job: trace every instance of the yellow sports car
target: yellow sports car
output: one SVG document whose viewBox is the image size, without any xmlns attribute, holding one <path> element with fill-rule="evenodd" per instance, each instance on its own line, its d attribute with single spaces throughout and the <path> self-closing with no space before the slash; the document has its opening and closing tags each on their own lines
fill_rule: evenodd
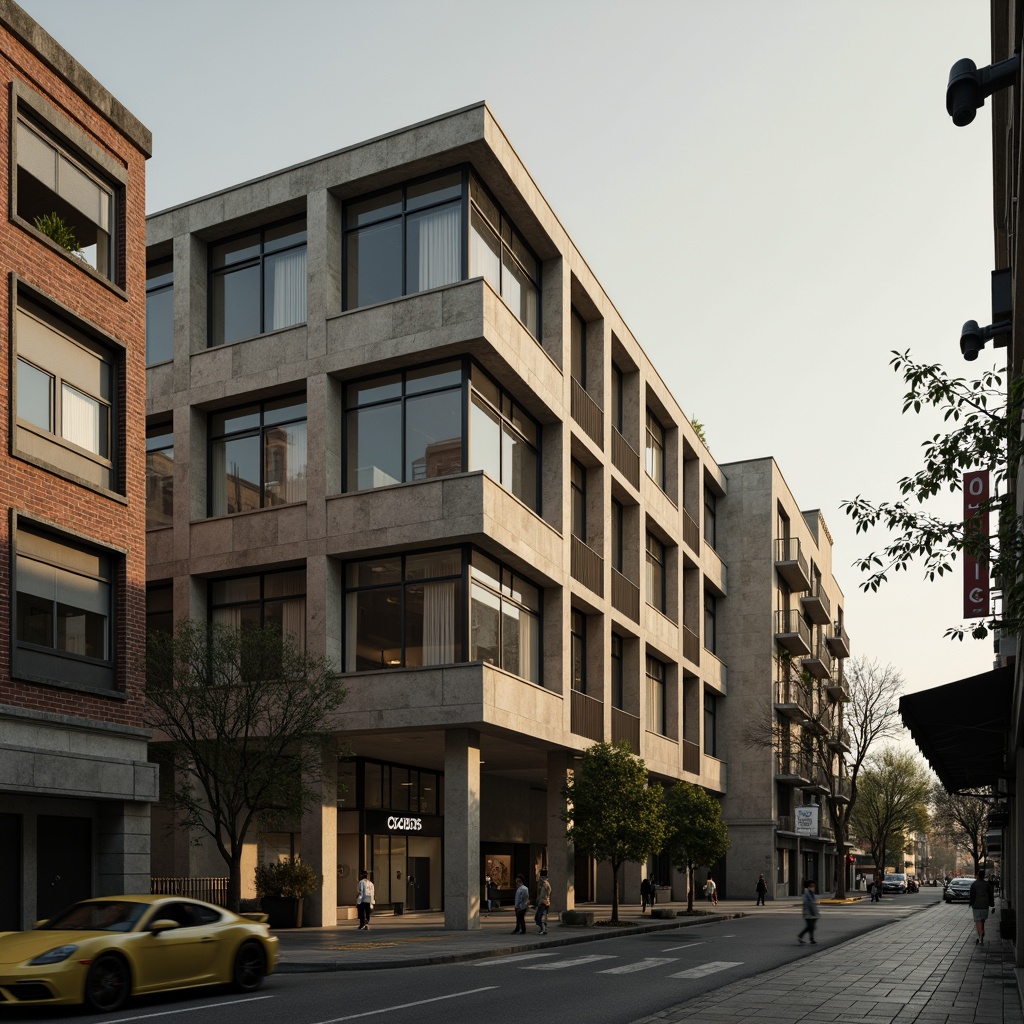
<svg viewBox="0 0 1024 1024">
<path fill-rule="evenodd" d="M 238 915 L 217 906 L 185 898 L 142 895 L 100 897 L 80 902 L 31 931 L 0 933 L 0 1006 L 84 1004 L 94 1011 L 115 1011 L 132 995 L 192 987 L 230 983 L 242 991 L 252 991 L 276 968 L 278 939 L 270 935 L 265 914 Z"/>
</svg>

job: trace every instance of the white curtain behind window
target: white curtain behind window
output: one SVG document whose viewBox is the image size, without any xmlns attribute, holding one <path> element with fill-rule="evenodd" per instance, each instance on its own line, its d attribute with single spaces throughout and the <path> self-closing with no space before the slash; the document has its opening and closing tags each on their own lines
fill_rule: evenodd
<svg viewBox="0 0 1024 1024">
<path fill-rule="evenodd" d="M 419 278 L 417 290 L 424 290 L 453 283 L 459 280 L 461 271 L 460 263 L 461 247 L 460 243 L 461 209 L 460 205 L 452 205 L 429 212 L 418 218 L 419 240 Z"/>
<path fill-rule="evenodd" d="M 98 402 L 63 383 L 62 388 L 62 437 L 94 453 L 105 456 L 106 452 L 100 450 L 100 406 Z"/>
<path fill-rule="evenodd" d="M 300 649 L 305 651 L 305 634 L 306 618 L 305 599 L 298 600 L 287 600 L 282 603 L 282 632 L 291 635 Z"/>
<path fill-rule="evenodd" d="M 268 328 L 278 329 L 302 323 L 307 320 L 307 256 L 306 247 L 273 256 L 273 262 L 273 322 Z"/>
<path fill-rule="evenodd" d="M 458 625 L 455 620 L 456 580 L 423 584 L 423 665 L 452 664 L 455 659 L 455 632 Z"/>
</svg>

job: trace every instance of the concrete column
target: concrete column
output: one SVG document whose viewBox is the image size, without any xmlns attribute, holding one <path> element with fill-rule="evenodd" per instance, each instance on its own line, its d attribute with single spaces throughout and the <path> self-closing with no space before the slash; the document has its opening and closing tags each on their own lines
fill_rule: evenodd
<svg viewBox="0 0 1024 1024">
<path fill-rule="evenodd" d="M 97 822 L 98 848 L 97 895 L 112 895 L 124 893 L 148 893 L 150 888 L 150 807 L 148 803 L 102 802 Z"/>
<path fill-rule="evenodd" d="M 1010 876 L 1011 891 L 1002 894 L 1003 901 L 1008 897 L 1011 904 L 1016 910 L 1015 965 L 1018 969 L 1024 967 L 1024 907 L 1021 907 L 1021 897 L 1024 892 L 1024 824 L 1024 801 L 1020 794 L 1024 794 L 1024 753 L 1019 748 L 1016 752 L 1016 784 L 1015 795 L 1012 802 L 1010 820 L 1014 833 L 1012 837 L 1007 834 L 1007 841 L 1004 845 L 1009 848 L 1009 871 L 1003 871 L 1004 885 L 1006 877 Z"/>
<path fill-rule="evenodd" d="M 566 824 L 563 817 L 566 807 L 566 802 L 562 792 L 572 768 L 572 754 L 566 751 L 552 750 L 547 753 L 547 835 L 549 880 L 552 887 L 552 914 L 565 910 L 575 909 L 574 874 L 575 870 L 574 846 L 565 836 Z"/>
<path fill-rule="evenodd" d="M 449 930 L 471 930 L 480 928 L 480 740 L 478 731 L 469 729 L 447 729 L 445 733 L 444 898 L 445 928 Z"/>
<path fill-rule="evenodd" d="M 321 759 L 321 768 L 318 776 L 307 781 L 319 794 L 319 799 L 303 813 L 301 821 L 300 859 L 312 867 L 321 878 L 320 892 L 306 899 L 303 912 L 303 923 L 318 926 L 335 926 L 337 922 L 337 752 L 334 741 L 325 741 L 323 747 L 317 746 L 317 753 Z"/>
</svg>

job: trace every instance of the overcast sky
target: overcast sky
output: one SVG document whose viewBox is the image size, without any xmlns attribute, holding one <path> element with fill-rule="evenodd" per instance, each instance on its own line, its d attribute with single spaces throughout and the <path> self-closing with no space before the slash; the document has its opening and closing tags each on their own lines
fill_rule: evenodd
<svg viewBox="0 0 1024 1024">
<path fill-rule="evenodd" d="M 990 63 L 987 0 L 520 0 L 513 4 L 463 0 L 174 0 L 19 0 L 22 6 L 153 132 L 155 150 L 147 169 L 148 211 L 156 211 L 484 99 L 582 254 L 688 415 L 703 421 L 712 453 L 721 462 L 773 455 L 802 508 L 820 508 L 835 539 L 834 557 L 853 651 L 899 667 L 912 691 L 990 669 L 992 641 L 952 643 L 941 634 L 962 619 L 960 577 L 929 585 L 915 569 L 875 595 L 863 594 L 853 560 L 875 545 L 855 535 L 839 503 L 857 494 L 894 499 L 897 478 L 918 468 L 920 444 L 937 426 L 900 415 L 902 386 L 887 364 L 893 348 L 966 374 L 957 339 L 965 319 L 989 323 L 992 258 L 991 124 L 987 106 L 970 127 L 955 129 L 944 109 L 949 66 L 963 56 Z M 988 352 L 972 368 L 995 363 Z"/>
</svg>

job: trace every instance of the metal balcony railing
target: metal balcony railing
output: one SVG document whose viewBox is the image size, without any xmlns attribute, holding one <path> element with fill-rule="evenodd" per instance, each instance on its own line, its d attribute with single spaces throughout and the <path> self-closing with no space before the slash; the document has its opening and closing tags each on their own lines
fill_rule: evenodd
<svg viewBox="0 0 1024 1024">
<path fill-rule="evenodd" d="M 682 511 L 682 531 L 684 543 L 695 553 L 699 554 L 700 550 L 700 531 L 697 523 L 684 508 Z"/>
<path fill-rule="evenodd" d="M 635 754 L 639 754 L 640 748 L 640 718 L 615 707 L 611 711 L 612 740 L 613 744 L 624 741 L 629 743 L 631 749 Z"/>
<path fill-rule="evenodd" d="M 640 457 L 636 451 L 617 429 L 612 428 L 612 463 L 634 488 L 639 490 L 640 476 Z"/>
<path fill-rule="evenodd" d="M 788 584 L 793 592 L 798 593 L 809 590 L 811 585 L 808 560 L 801 550 L 799 538 L 781 538 L 776 540 L 776 559 L 775 564 L 777 572 Z"/>
<path fill-rule="evenodd" d="M 599 447 L 603 448 L 603 410 L 577 379 L 571 378 L 571 413 L 573 418 Z"/>
<path fill-rule="evenodd" d="M 613 568 L 611 572 L 611 597 L 613 607 L 636 622 L 639 622 L 640 612 L 640 591 L 638 586 L 630 581 L 621 573 Z"/>
<path fill-rule="evenodd" d="M 603 557 L 578 538 L 572 535 L 571 540 L 571 565 L 570 569 L 572 577 L 582 583 L 599 596 L 603 596 Z"/>
<path fill-rule="evenodd" d="M 792 654 L 802 656 L 810 652 L 812 639 L 810 629 L 800 612 L 794 609 L 780 609 L 775 612 L 775 639 L 780 645 Z"/>
<path fill-rule="evenodd" d="M 684 625 L 682 629 L 683 654 L 686 659 L 696 664 L 700 664 L 700 651 L 701 647 L 698 634 Z"/>
<path fill-rule="evenodd" d="M 845 658 L 849 657 L 850 651 L 849 637 L 842 623 L 836 622 L 833 626 L 833 631 L 827 638 L 827 642 L 830 650 L 837 658 Z"/>
<path fill-rule="evenodd" d="M 576 690 L 571 690 L 571 732 L 598 742 L 603 741 L 603 702 Z"/>
<path fill-rule="evenodd" d="M 776 682 L 775 707 L 778 712 L 795 721 L 803 721 L 809 719 L 812 713 L 811 697 L 805 685 L 798 679 L 791 676 Z"/>
<path fill-rule="evenodd" d="M 151 877 L 151 895 L 170 895 L 196 899 L 221 906 L 227 906 L 228 877 Z"/>
<path fill-rule="evenodd" d="M 683 770 L 690 773 L 700 775 L 701 761 L 699 744 L 685 739 L 682 742 L 682 750 Z"/>
</svg>

